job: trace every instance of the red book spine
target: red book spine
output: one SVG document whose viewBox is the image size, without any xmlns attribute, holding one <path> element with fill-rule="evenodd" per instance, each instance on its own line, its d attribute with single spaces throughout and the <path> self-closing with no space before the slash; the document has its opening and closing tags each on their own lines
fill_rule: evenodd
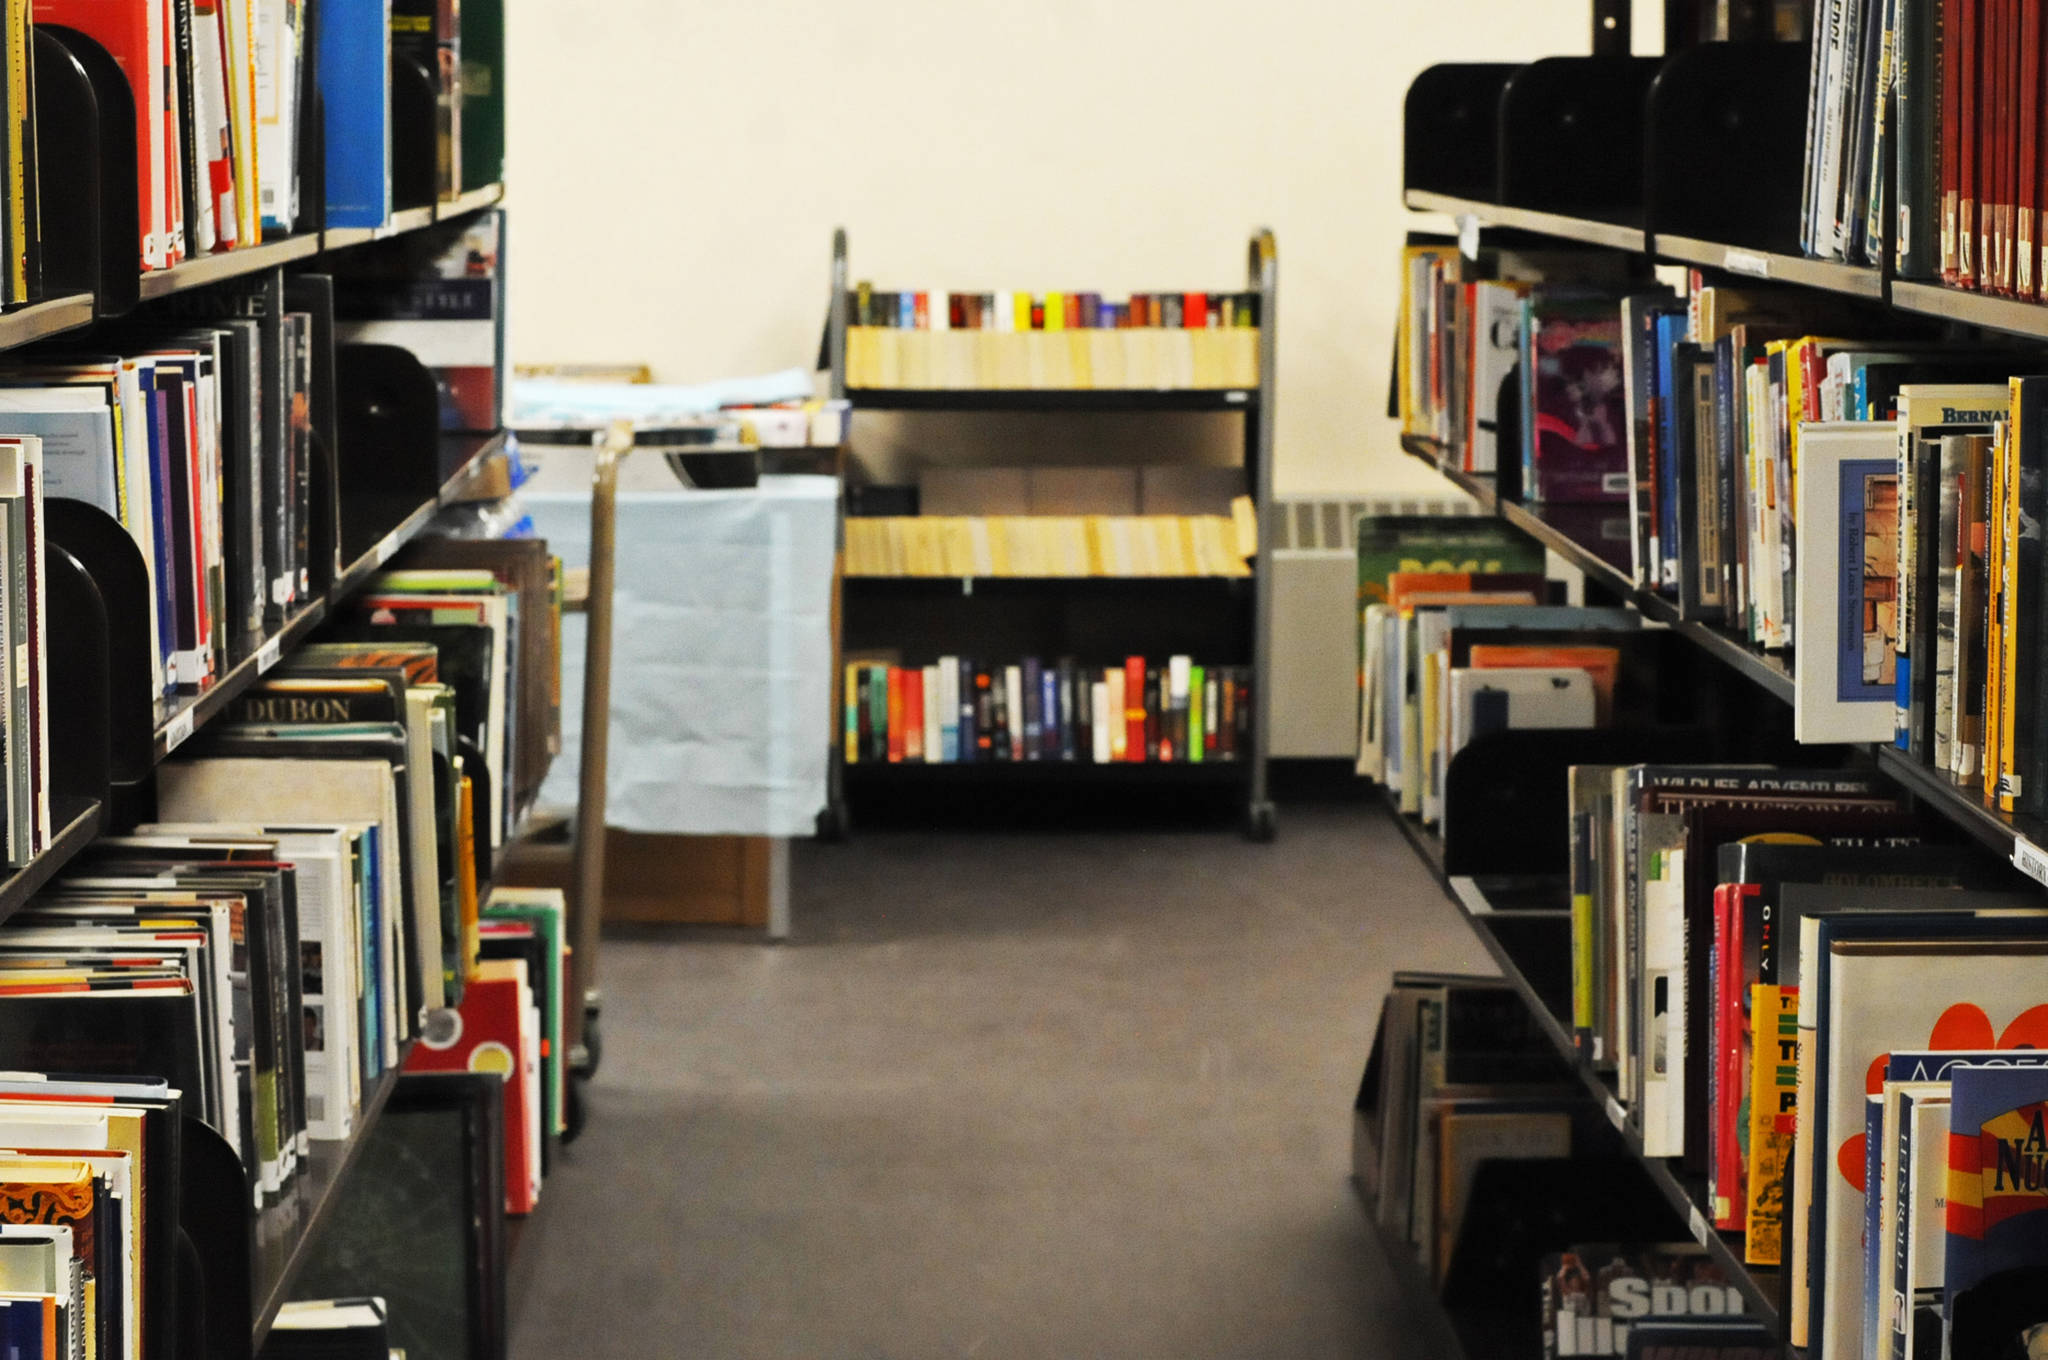
<svg viewBox="0 0 2048 1360">
<path fill-rule="evenodd" d="M 1960 51 L 1956 96 L 1960 120 L 1958 132 L 1959 154 L 1956 272 L 1953 281 L 1959 287 L 1974 288 L 1977 281 L 1977 229 L 1979 105 L 1982 95 L 1978 57 L 1982 0 L 1961 0 Z"/>
<path fill-rule="evenodd" d="M 923 674 L 921 669 L 912 668 L 902 672 L 904 689 L 903 756 L 905 761 L 917 762 L 925 760 L 927 755 L 924 749 L 924 707 Z"/>
<path fill-rule="evenodd" d="M 969 329 L 970 325 L 968 318 L 970 297 L 964 294 L 954 292 L 949 299 L 949 327 L 953 329 Z"/>
<path fill-rule="evenodd" d="M 87 0 L 37 0 L 33 7 L 34 23 L 73 27 L 105 48 L 129 83 L 135 109 L 138 193 L 138 245 L 142 269 L 162 268 L 165 262 L 146 244 L 158 231 L 157 214 L 163 203 L 160 185 L 154 184 L 150 117 L 152 92 L 162 96 L 161 63 L 151 61 L 146 4 L 97 4 Z"/>
<path fill-rule="evenodd" d="M 992 678 L 989 671 L 977 669 L 974 675 L 975 705 L 975 746 L 978 759 L 986 760 L 993 758 L 995 734 L 992 716 L 991 699 Z"/>
<path fill-rule="evenodd" d="M 2042 202 L 2042 183 L 2040 178 L 2043 63 L 2041 58 L 2042 30 L 2041 0 L 2022 0 L 2020 24 L 2020 89 L 2018 187 L 2015 202 L 2013 291 L 2023 298 L 2035 297 L 2037 286 L 2035 275 L 2037 242 L 2036 225 Z"/>
<path fill-rule="evenodd" d="M 1980 200 L 1979 216 L 1984 225 L 1986 253 L 1980 257 L 1980 272 L 1986 292 L 2001 293 L 2009 289 L 2010 230 L 2016 163 L 2015 110 L 2018 55 L 2014 47 L 2017 29 L 2017 0 L 1998 0 L 1994 9 L 1997 26 L 1995 38 L 1987 44 L 1986 55 L 1994 66 L 1995 96 L 1994 114 L 1989 123 L 1992 182 L 1988 198 L 1989 208 Z"/>
<path fill-rule="evenodd" d="M 1716 990 L 1712 1050 L 1718 1061 L 1714 1092 L 1711 1201 L 1716 1229 L 1741 1230 L 1746 1222 L 1745 1168 L 1739 1133 L 1741 1095 L 1747 1084 L 1746 1070 L 1741 1064 L 1744 1011 L 1742 884 L 1722 884 L 1715 887 L 1713 899 L 1716 959 L 1715 974 Z"/>
<path fill-rule="evenodd" d="M 1143 656 L 1128 656 L 1125 663 L 1126 729 L 1126 762 L 1143 762 L 1146 758 L 1146 731 L 1147 715 L 1146 668 Z"/>
<path fill-rule="evenodd" d="M 900 763 L 906 758 L 906 697 L 905 688 L 906 674 L 903 669 L 892 666 L 888 671 L 887 694 L 887 755 L 890 763 Z"/>
<path fill-rule="evenodd" d="M 913 328 L 921 330 L 930 329 L 930 305 L 929 294 L 923 290 L 913 294 Z"/>
<path fill-rule="evenodd" d="M 1951 284 L 1958 282 L 1959 209 L 1961 182 L 1961 110 L 1962 0 L 1941 0 L 1942 50 L 1941 80 L 1942 92 L 1939 112 L 1940 180 L 1940 267 L 1942 279 Z"/>
<path fill-rule="evenodd" d="M 1208 297 L 1206 293 L 1198 292 L 1186 292 L 1183 298 L 1183 329 L 1203 329 L 1207 327 Z"/>
<path fill-rule="evenodd" d="M 1045 303 L 1043 298 L 1033 297 L 1030 304 L 1029 316 L 1032 330 L 1037 331 L 1045 329 Z"/>
</svg>

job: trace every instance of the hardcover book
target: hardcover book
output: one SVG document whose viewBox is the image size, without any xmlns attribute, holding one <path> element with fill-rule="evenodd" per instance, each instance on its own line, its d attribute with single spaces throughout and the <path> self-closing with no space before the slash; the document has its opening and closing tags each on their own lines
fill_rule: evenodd
<svg viewBox="0 0 2048 1360">
<path fill-rule="evenodd" d="M 1741 1294 L 1702 1247 L 1686 1244 L 1580 1244 L 1544 1258 L 1542 1265 L 1543 1313 L 1543 1354 L 1546 1360 L 1564 1360 L 1568 1357 L 1622 1357 L 1628 1353 L 1630 1334 L 1635 1323 L 1652 1318 L 1733 1317 L 1745 1312 Z"/>
<path fill-rule="evenodd" d="M 2048 1343 L 2048 1136 L 2048 1068 L 1961 1066 L 1950 1069 L 1945 1291 L 1949 1354 L 1955 1357 L 2025 1355 Z"/>
</svg>

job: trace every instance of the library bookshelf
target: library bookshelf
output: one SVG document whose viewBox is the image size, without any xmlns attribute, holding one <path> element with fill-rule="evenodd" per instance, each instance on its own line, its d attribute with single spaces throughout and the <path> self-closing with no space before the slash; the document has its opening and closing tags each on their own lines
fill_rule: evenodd
<svg viewBox="0 0 2048 1360">
<path fill-rule="evenodd" d="M 1534 249 L 1587 248 L 1625 255 L 1632 264 L 1685 266 L 1722 285 L 1767 281 L 1847 299 L 1907 319 L 1937 318 L 1952 338 L 2048 339 L 2048 306 L 1894 277 L 1891 213 L 1877 268 L 1810 258 L 1796 244 L 1803 168 L 1797 129 L 1804 126 L 1809 63 L 1805 43 L 1692 42 L 1688 6 L 1667 6 L 1666 56 L 1629 56 L 1627 8 L 1595 3 L 1593 54 L 1516 64 L 1449 63 L 1422 71 L 1407 95 L 1403 203 L 1414 212 L 1451 218 L 1468 257 L 1482 244 Z M 1636 1116 L 1578 1052 L 1571 1031 L 1571 912 L 1563 874 L 1494 873 L 1454 846 L 1389 802 L 1389 815 L 1513 988 L 1670 1213 L 1660 1229 L 1695 1239 L 1741 1291 L 1750 1312 L 1782 1340 L 1789 1332 L 1782 1272 L 1744 1264 L 1742 1235 L 1716 1232 L 1704 1179 L 1687 1174 L 1681 1159 L 1645 1156 Z M 1682 618 L 1670 597 L 1638 585 L 1631 569 L 1628 506 L 1547 505 L 1523 498 L 1517 473 L 1483 476 L 1462 469 L 1453 449 L 1409 433 L 1400 446 L 1583 576 L 1586 604 L 1625 604 L 1673 634 L 1683 655 L 1708 664 L 1669 666 L 1673 686 L 1725 685 L 1724 723 L 1787 732 L 1795 685 L 1794 654 L 1760 649 L 1730 630 Z M 1848 768 L 1874 772 L 1966 837 L 2039 881 L 2048 824 L 2000 809 L 1978 789 L 1960 785 L 1889 743 L 1840 747 Z M 1467 1354 L 1487 1354 L 1483 1322 L 1446 1303 L 1439 1310 Z M 1388 1240 L 1398 1272 L 1414 1266 L 1407 1242 Z M 1435 1289 L 1417 1272 L 1411 1288 L 1434 1298 Z"/>
<path fill-rule="evenodd" d="M 208 725 L 298 646 L 333 610 L 353 596 L 504 450 L 504 434 L 444 435 L 434 421 L 401 430 L 382 422 L 376 407 L 383 398 L 377 367 L 354 364 L 338 346 L 330 454 L 336 499 L 313 566 L 313 588 L 289 615 L 233 653 L 212 683 L 149 702 L 131 702 L 130 673 L 140 603 L 97 527 L 62 501 L 50 501 L 46 554 L 54 833 L 47 848 L 0 879 L 0 921 L 13 914 L 100 835 L 123 830 L 142 818 L 155 766 Z M 279 1308 L 286 1300 L 401 1074 L 395 1066 L 367 1090 L 352 1138 L 315 1144 L 289 1195 L 255 1212 L 248 1207 L 239 1166 L 212 1169 L 233 1179 L 234 1195 L 222 1204 L 197 1207 L 193 1235 L 209 1272 L 233 1277 L 208 1295 L 247 1310 L 237 1323 L 208 1318 L 208 1326 L 242 1334 L 242 1355 L 259 1351 Z M 446 203 L 407 211 L 387 229 L 316 231 L 196 259 L 143 276 L 133 300 L 67 293 L 0 314 L 0 351 L 43 341 L 91 342 L 101 324 L 146 321 L 163 302 L 301 273 L 318 273 L 341 252 L 370 240 L 385 240 L 499 205 L 503 186 L 491 185 Z M 187 1152 L 188 1200 L 218 1182 L 197 1176 Z M 373 438 L 383 443 L 381 457 L 363 457 L 359 446 Z"/>
<path fill-rule="evenodd" d="M 1095 763 L 1085 760 L 951 766 L 846 761 L 835 745 L 834 780 L 855 820 L 862 806 L 885 807 L 912 795 L 972 789 L 1045 791 L 1055 798 L 1107 794 L 1120 803 L 1197 794 L 1234 800 L 1250 838 L 1269 840 L 1276 826 L 1268 782 L 1271 579 L 1267 526 L 1272 502 L 1278 266 L 1275 237 L 1263 229 L 1248 241 L 1247 292 L 1256 299 L 1256 331 L 1198 331 L 1196 367 L 1143 386 L 1008 385 L 946 386 L 864 385 L 847 360 L 853 312 L 846 232 L 833 237 L 830 308 L 825 337 L 832 396 L 846 399 L 857 412 L 1136 416 L 1190 413 L 1237 417 L 1243 430 L 1237 465 L 1260 532 L 1248 576 L 966 576 L 951 578 L 846 575 L 842 581 L 842 654 L 891 649 L 919 664 L 946 654 L 998 660 L 1073 655 L 1088 667 L 1115 666 L 1134 653 L 1159 663 L 1175 653 L 1250 671 L 1250 746 L 1225 763 Z M 1142 331 L 1068 331 L 1077 353 Z M 1042 336 L 984 333 L 991 341 L 1038 342 Z M 1098 371 L 1142 371 L 1115 358 Z"/>
</svg>

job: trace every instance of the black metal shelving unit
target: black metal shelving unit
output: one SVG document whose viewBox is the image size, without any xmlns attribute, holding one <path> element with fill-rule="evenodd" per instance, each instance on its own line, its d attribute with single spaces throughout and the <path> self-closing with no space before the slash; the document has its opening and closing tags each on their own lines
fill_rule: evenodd
<svg viewBox="0 0 2048 1360">
<path fill-rule="evenodd" d="M 121 712 L 131 707 L 116 697 L 114 636 L 135 623 L 118 607 L 126 596 L 92 576 L 101 562 L 53 524 L 45 561 L 49 571 L 53 836 L 43 852 L 0 876 L 0 921 L 13 914 L 102 832 L 120 824 L 121 786 L 131 785 L 219 714 L 307 637 L 335 607 L 355 593 L 446 504 L 462 495 L 478 472 L 503 448 L 504 433 L 419 439 L 412 451 L 432 467 L 407 469 L 404 486 L 342 488 L 336 519 L 371 537 L 366 548 L 341 561 L 348 539 L 337 545 L 334 571 L 315 570 L 314 590 L 274 629 L 242 650 L 211 684 L 163 698 L 145 711 L 128 750 Z M 0 313 L 0 351 L 85 331 L 106 314 L 278 270 L 318 269 L 327 252 L 420 229 L 502 202 L 503 187 L 494 183 L 438 205 L 399 213 L 385 229 L 316 231 L 193 259 L 142 276 L 134 294 L 111 307 L 89 292 L 66 293 Z M 259 1349 L 323 1226 L 346 1190 L 347 1178 L 400 1076 L 395 1067 L 367 1091 L 351 1139 L 314 1144 L 288 1197 L 251 1215 L 248 1226 L 250 1354 Z"/>
<path fill-rule="evenodd" d="M 1810 69 L 1804 44 L 1697 42 L 1685 29 L 1684 4 L 1666 5 L 1666 57 L 1629 57 L 1626 13 L 1595 0 L 1593 56 L 1512 64 L 1454 63 L 1425 69 L 1408 90 L 1403 201 L 1412 210 L 1451 216 L 1467 253 L 1486 240 L 1482 227 L 1503 231 L 1502 244 L 1547 241 L 1618 251 L 1642 263 L 1703 269 L 1731 283 L 1769 279 L 1900 313 L 2020 337 L 2048 340 L 2048 306 L 1892 277 L 1893 241 L 1883 240 L 1877 266 L 1809 258 L 1797 246 L 1803 151 L 1797 139 L 1763 136 L 1763 129 L 1801 123 Z M 1776 1335 L 1785 1336 L 1779 1271 L 1744 1265 L 1740 1237 L 1714 1232 L 1703 1186 L 1674 1160 L 1643 1157 L 1640 1138 L 1611 1085 L 1578 1057 L 1569 1030 L 1569 999 L 1537 981 L 1569 976 L 1570 921 L 1562 883 L 1549 884 L 1551 906 L 1532 906 L 1529 890 L 1447 873 L 1443 842 L 1391 805 L 1390 815 L 1657 1187 Z M 1583 573 L 1591 597 L 1625 603 L 1782 704 L 1793 701 L 1795 654 L 1762 651 L 1731 631 L 1681 617 L 1672 599 L 1637 584 L 1630 566 L 1627 507 L 1545 506 L 1502 493 L 1495 478 L 1464 472 L 1434 440 L 1404 434 L 1402 448 Z M 2048 885 L 2048 822 L 2002 812 L 1978 788 L 1962 786 L 1890 745 L 1874 745 L 1855 755 L 1925 807 Z M 1563 166 L 1598 161 L 1604 167 L 1587 178 L 1564 173 Z"/>
<path fill-rule="evenodd" d="M 909 786 L 1011 787 L 1058 779 L 1077 787 L 1238 789 L 1248 835 L 1264 841 L 1274 833 L 1274 812 L 1268 785 L 1268 712 L 1272 586 L 1268 527 L 1272 501 L 1278 265 L 1273 233 L 1261 230 L 1248 243 L 1248 286 L 1259 295 L 1258 384 L 1254 387 L 1119 389 L 921 389 L 848 387 L 846 366 L 848 265 L 844 230 L 834 233 L 830 310 L 825 342 L 832 373 L 832 395 L 848 399 L 855 410 L 885 412 L 1148 414 L 1181 412 L 1240 415 L 1243 423 L 1243 467 L 1261 528 L 1251 578 L 974 578 L 963 589 L 960 579 L 844 576 L 842 586 L 847 648 L 905 646 L 902 637 L 883 635 L 913 601 L 951 594 L 955 641 L 940 650 L 975 655 L 961 635 L 977 633 L 958 613 L 963 600 L 979 600 L 986 610 L 1036 611 L 1045 628 L 1016 654 L 1059 655 L 1055 641 L 1073 642 L 1071 653 L 1106 664 L 1144 648 L 1113 640 L 1114 628 L 1091 628 L 1088 618 L 1109 619 L 1104 603 L 1138 597 L 1184 603 L 1191 598 L 1183 586 L 1222 585 L 1224 639 L 1213 627 L 1194 634 L 1251 666 L 1252 748 L 1236 761 L 1193 765 L 1098 765 L 1088 760 L 1007 766 L 849 766 L 835 743 L 833 784 L 849 802 L 855 794 L 885 798 L 887 789 Z M 865 636 L 861 623 L 871 607 L 878 612 L 875 636 Z M 1213 649 L 1197 659 L 1223 661 Z"/>
</svg>

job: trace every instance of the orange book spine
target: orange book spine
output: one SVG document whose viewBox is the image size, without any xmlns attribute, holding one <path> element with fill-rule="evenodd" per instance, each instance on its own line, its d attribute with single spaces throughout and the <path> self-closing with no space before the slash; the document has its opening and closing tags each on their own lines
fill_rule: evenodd
<svg viewBox="0 0 2048 1360">
<path fill-rule="evenodd" d="M 892 763 L 902 763 L 906 754 L 906 696 L 905 687 L 906 673 L 900 668 L 891 666 L 888 672 L 887 724 L 888 760 Z"/>
</svg>

